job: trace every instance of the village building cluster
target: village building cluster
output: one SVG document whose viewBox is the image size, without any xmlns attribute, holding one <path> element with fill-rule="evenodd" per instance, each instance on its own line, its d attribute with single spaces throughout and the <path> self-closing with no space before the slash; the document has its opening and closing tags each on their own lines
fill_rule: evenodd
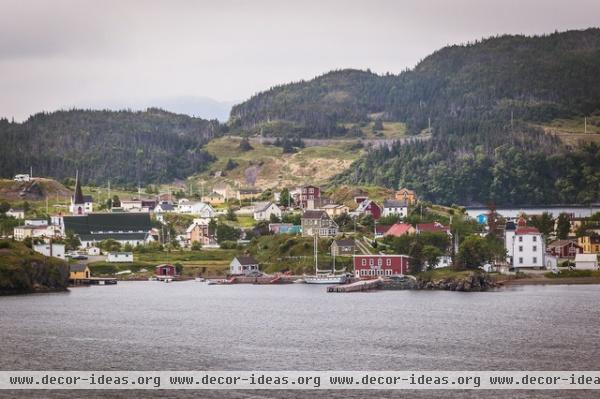
<svg viewBox="0 0 600 399">
<path fill-rule="evenodd" d="M 351 201 L 337 202 L 325 195 L 319 186 L 309 185 L 287 190 L 284 197 L 281 192 L 265 193 L 255 188 L 235 188 L 225 183 L 216 184 L 208 194 L 194 197 L 173 199 L 170 194 L 125 199 L 101 212 L 96 212 L 93 196 L 83 194 L 81 181 L 77 173 L 74 192 L 66 214 L 53 215 L 48 219 L 27 219 L 25 209 L 10 208 L 5 215 L 24 221 L 13 230 L 14 240 L 34 240 L 33 249 L 42 254 L 62 259 L 72 256 L 59 241 L 72 234 L 81 243 L 75 256 L 105 256 L 105 262 L 126 263 L 135 261 L 133 251 L 101 251 L 100 243 L 110 240 L 129 248 L 175 240 L 182 248 L 218 248 L 220 243 L 217 225 L 225 219 L 239 217 L 252 218 L 253 226 L 264 226 L 267 234 L 279 235 L 284 234 L 331 239 L 330 256 L 351 258 L 355 276 L 361 278 L 401 275 L 407 272 L 410 262 L 408 254 L 375 253 L 365 249 L 365 244 L 354 234 L 340 228 L 339 220 L 349 220 L 354 223 L 361 218 L 372 218 L 372 243 L 387 241 L 388 237 L 400 237 L 434 233 L 447 236 L 450 245 L 429 268 L 451 267 L 460 239 L 453 236 L 451 227 L 435 221 L 426 223 L 410 223 L 409 218 L 419 200 L 412 189 L 402 188 L 380 202 L 374 200 L 367 195 L 355 195 Z M 569 237 L 553 240 L 529 224 L 525 214 L 516 218 L 507 218 L 501 227 L 506 257 L 488 265 L 480 265 L 487 270 L 557 270 L 560 265 L 568 264 L 577 269 L 598 269 L 597 256 L 600 252 L 600 226 L 588 226 L 582 234 L 574 234 L 583 221 L 572 218 Z M 230 267 L 230 275 L 248 275 L 260 272 L 260 265 L 250 254 L 233 258 Z M 186 216 L 189 224 L 172 238 L 165 230 L 170 214 Z M 246 244 L 246 231 L 241 231 L 238 244 Z M 481 224 L 487 223 L 487 217 L 483 215 L 475 219 Z M 83 268 L 73 273 L 90 273 Z M 161 273 L 171 274 L 170 269 L 161 269 Z"/>
</svg>

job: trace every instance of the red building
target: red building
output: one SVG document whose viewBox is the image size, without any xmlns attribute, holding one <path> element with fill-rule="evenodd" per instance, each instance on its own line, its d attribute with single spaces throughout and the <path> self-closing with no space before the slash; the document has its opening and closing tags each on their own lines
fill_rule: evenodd
<svg viewBox="0 0 600 399">
<path fill-rule="evenodd" d="M 176 274 L 176 267 L 170 264 L 163 264 L 161 265 L 156 266 L 155 271 L 155 275 L 158 276 L 163 276 L 174 277 Z"/>
<path fill-rule="evenodd" d="M 574 258 L 578 254 L 583 253 L 583 248 L 575 242 L 571 240 L 557 240 L 547 245 L 547 252 L 557 257 L 562 258 Z"/>
<path fill-rule="evenodd" d="M 295 200 L 298 205 L 303 209 L 307 208 L 308 202 L 310 200 L 317 200 L 321 198 L 321 193 L 319 187 L 308 185 L 310 186 L 305 186 L 300 188 L 300 193 L 296 196 Z"/>
<path fill-rule="evenodd" d="M 355 276 L 362 279 L 367 279 L 376 278 L 380 276 L 404 275 L 408 269 L 409 257 L 405 255 L 355 255 L 353 258 Z"/>
<path fill-rule="evenodd" d="M 357 208 L 355 213 L 362 214 L 368 214 L 372 215 L 373 219 L 377 220 L 381 217 L 382 209 L 378 204 L 371 200 L 368 199 L 361 202 Z"/>
</svg>

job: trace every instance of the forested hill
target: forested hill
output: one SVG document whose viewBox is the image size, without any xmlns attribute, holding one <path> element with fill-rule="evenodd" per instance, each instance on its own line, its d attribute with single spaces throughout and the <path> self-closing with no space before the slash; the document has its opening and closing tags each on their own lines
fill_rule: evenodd
<svg viewBox="0 0 600 399">
<path fill-rule="evenodd" d="M 530 121 L 544 121 L 593 111 L 600 107 L 600 28 L 531 37 L 510 35 L 495 37 L 469 44 L 445 47 L 426 58 L 413 69 L 399 74 L 381 76 L 368 72 L 353 70 L 334 71 L 310 80 L 279 86 L 258 94 L 243 103 L 233 107 L 229 122 L 233 129 L 260 131 L 264 134 L 284 134 L 304 136 L 326 136 L 347 135 L 350 131 L 342 124 L 365 122 L 373 118 L 405 122 L 410 133 L 417 133 L 427 127 L 430 118 L 434 127 L 449 123 L 453 120 L 478 119 L 491 115 L 509 119 L 511 111 L 515 118 Z"/>
<path fill-rule="evenodd" d="M 202 150 L 202 146 L 213 137 L 219 134 L 220 126 L 216 120 L 210 121 L 172 113 L 157 109 L 149 109 L 143 112 L 74 110 L 35 114 L 23 123 L 12 123 L 5 119 L 0 119 L 0 173 L 2 177 L 10 177 L 18 173 L 27 173 L 32 165 L 35 175 L 57 178 L 73 177 L 76 169 L 80 169 L 86 183 L 105 183 L 110 178 L 113 183 L 138 184 L 168 182 L 204 170 L 213 157 Z"/>
</svg>

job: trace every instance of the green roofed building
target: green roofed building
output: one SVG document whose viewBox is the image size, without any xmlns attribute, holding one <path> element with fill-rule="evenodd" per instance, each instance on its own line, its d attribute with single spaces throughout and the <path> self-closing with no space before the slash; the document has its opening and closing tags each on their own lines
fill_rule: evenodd
<svg viewBox="0 0 600 399">
<path fill-rule="evenodd" d="M 128 244 L 135 246 L 144 244 L 158 239 L 151 234 L 152 226 L 149 213 L 89 213 L 91 214 L 80 216 L 63 216 L 64 232 L 73 232 L 80 240 L 83 247 L 92 247 L 98 242 L 110 239 L 117 241 L 123 245 Z"/>
</svg>

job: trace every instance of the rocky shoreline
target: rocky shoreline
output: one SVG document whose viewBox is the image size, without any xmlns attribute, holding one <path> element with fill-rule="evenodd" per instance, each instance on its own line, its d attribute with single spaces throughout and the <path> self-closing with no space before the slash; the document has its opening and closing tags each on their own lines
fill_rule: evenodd
<svg viewBox="0 0 600 399">
<path fill-rule="evenodd" d="M 449 277 L 437 280 L 429 279 L 417 278 L 415 284 L 415 289 L 422 290 L 442 290 L 468 292 L 477 292 L 486 291 L 500 286 L 494 278 L 484 273 L 474 272 L 468 276 L 459 278 L 453 277 Z"/>
</svg>

